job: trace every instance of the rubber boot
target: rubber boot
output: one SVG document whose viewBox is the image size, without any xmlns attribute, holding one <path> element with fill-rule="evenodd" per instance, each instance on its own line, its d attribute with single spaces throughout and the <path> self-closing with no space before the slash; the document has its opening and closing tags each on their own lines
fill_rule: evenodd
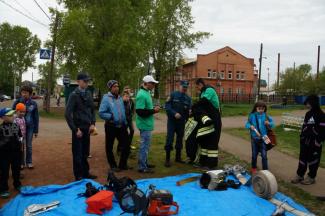
<svg viewBox="0 0 325 216">
<path fill-rule="evenodd" d="M 175 162 L 181 163 L 185 163 L 181 158 L 181 150 L 176 150 L 176 155 Z"/>
<path fill-rule="evenodd" d="M 170 151 L 166 151 L 166 158 L 164 166 L 166 167 L 170 167 L 171 166 L 170 159 Z"/>
</svg>

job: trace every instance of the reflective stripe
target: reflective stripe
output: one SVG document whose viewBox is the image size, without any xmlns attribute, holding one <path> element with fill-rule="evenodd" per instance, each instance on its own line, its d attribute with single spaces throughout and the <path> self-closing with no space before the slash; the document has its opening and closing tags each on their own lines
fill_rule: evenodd
<svg viewBox="0 0 325 216">
<path fill-rule="evenodd" d="M 215 131 L 214 126 L 215 125 L 211 125 L 207 127 L 205 127 L 198 129 L 197 135 L 196 137 L 202 136 L 208 134 L 209 134 Z"/>
<path fill-rule="evenodd" d="M 199 154 L 209 157 L 218 157 L 218 150 L 211 150 L 205 149 L 201 149 L 201 153 Z"/>
<path fill-rule="evenodd" d="M 204 124 L 208 121 L 212 119 L 207 116 L 203 116 L 202 119 L 201 119 L 203 124 Z"/>
<path fill-rule="evenodd" d="M 317 163 L 318 161 L 318 159 L 317 159 L 313 161 L 308 163 L 308 165 L 312 165 Z"/>
</svg>

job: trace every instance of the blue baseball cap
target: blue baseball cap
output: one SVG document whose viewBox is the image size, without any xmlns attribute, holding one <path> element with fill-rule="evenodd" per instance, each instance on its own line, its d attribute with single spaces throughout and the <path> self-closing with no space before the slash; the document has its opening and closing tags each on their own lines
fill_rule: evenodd
<svg viewBox="0 0 325 216">
<path fill-rule="evenodd" d="M 91 79 L 88 74 L 84 73 L 79 73 L 77 76 L 77 80 L 90 81 Z"/>
<path fill-rule="evenodd" d="M 187 88 L 189 86 L 189 82 L 186 80 L 181 80 L 180 83 L 181 86 L 185 88 Z"/>
<path fill-rule="evenodd" d="M 10 108 L 3 108 L 1 109 L 0 110 L 0 117 L 7 116 L 12 116 L 15 112 L 15 110 L 13 110 Z"/>
</svg>

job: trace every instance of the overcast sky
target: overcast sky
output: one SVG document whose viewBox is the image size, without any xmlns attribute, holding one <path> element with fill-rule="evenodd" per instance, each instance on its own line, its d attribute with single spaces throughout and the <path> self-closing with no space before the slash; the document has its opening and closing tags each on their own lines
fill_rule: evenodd
<svg viewBox="0 0 325 216">
<path fill-rule="evenodd" d="M 184 51 L 188 57 L 194 57 L 198 54 L 205 54 L 228 45 L 247 57 L 254 58 L 257 68 L 261 42 L 264 46 L 263 56 L 267 59 L 263 59 L 262 78 L 267 79 L 267 68 L 269 68 L 271 82 L 276 79 L 275 75 L 277 66 L 277 53 L 281 53 L 281 70 L 293 66 L 295 61 L 297 65 L 307 63 L 312 65 L 314 73 L 316 71 L 317 57 L 317 46 L 321 45 L 321 69 L 325 64 L 325 28 L 323 27 L 325 22 L 325 0 L 292 0 L 288 1 L 280 0 L 247 0 L 249 1 L 235 0 L 222 1 L 220 0 L 197 0 L 192 3 L 192 13 L 195 20 L 194 31 L 207 31 L 213 34 L 210 38 L 197 45 L 197 49 Z M 33 33 L 38 35 L 44 42 L 49 36 L 49 32 L 48 28 L 28 19 L 1 2 L 4 1 L 28 15 L 47 25 L 49 24 L 49 20 L 37 6 L 33 0 L 0 0 L 0 22 L 8 22 L 15 25 L 21 25 L 29 28 Z M 45 10 L 49 6 L 56 7 L 56 1 L 52 0 L 36 0 Z M 22 77 L 31 80 L 31 70 Z M 38 64 L 44 62 L 44 60 L 38 60 Z M 39 77 L 34 73 L 34 79 Z"/>
</svg>

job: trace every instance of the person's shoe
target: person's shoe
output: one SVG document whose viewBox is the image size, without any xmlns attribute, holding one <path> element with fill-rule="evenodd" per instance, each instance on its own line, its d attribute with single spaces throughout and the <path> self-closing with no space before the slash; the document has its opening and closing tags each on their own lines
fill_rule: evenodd
<svg viewBox="0 0 325 216">
<path fill-rule="evenodd" d="M 138 172 L 141 173 L 147 173 L 150 174 L 155 172 L 151 169 L 149 168 L 145 168 L 147 169 L 139 169 Z"/>
<path fill-rule="evenodd" d="M 300 182 L 300 183 L 304 185 L 308 185 L 315 184 L 315 178 L 310 178 L 312 177 L 307 176 L 304 180 Z"/>
<path fill-rule="evenodd" d="M 114 167 L 110 169 L 112 170 L 110 171 L 116 172 L 120 172 L 121 171 L 120 168 Z"/>
<path fill-rule="evenodd" d="M 184 164 L 186 162 L 181 159 L 182 158 L 177 158 L 176 157 L 175 162 Z"/>
<path fill-rule="evenodd" d="M 171 167 L 171 164 L 169 160 L 166 160 L 164 166 L 168 168 Z"/>
<path fill-rule="evenodd" d="M 21 165 L 20 169 L 22 170 L 26 167 L 24 165 Z"/>
<path fill-rule="evenodd" d="M 256 168 L 251 168 L 251 173 L 252 175 L 256 174 L 257 170 Z"/>
<path fill-rule="evenodd" d="M 3 191 L 5 192 L 1 192 L 0 195 L 1 198 L 5 199 L 9 198 L 10 194 L 8 191 Z"/>
<path fill-rule="evenodd" d="M 155 165 L 151 164 L 147 164 L 147 168 L 152 169 L 156 167 Z"/>
<path fill-rule="evenodd" d="M 136 150 L 136 146 L 134 145 L 130 145 L 130 149 L 132 150 Z"/>
<path fill-rule="evenodd" d="M 119 167 L 120 170 L 132 170 L 134 168 L 132 167 L 127 166 L 123 167 Z"/>
<path fill-rule="evenodd" d="M 92 158 L 92 155 L 88 155 L 88 158 Z"/>
<path fill-rule="evenodd" d="M 84 178 L 91 179 L 97 179 L 97 176 L 96 175 L 88 174 L 89 175 Z"/>
<path fill-rule="evenodd" d="M 33 164 L 29 163 L 31 164 L 27 164 L 27 168 L 30 169 L 34 169 L 34 168 Z"/>
<path fill-rule="evenodd" d="M 296 175 L 291 181 L 292 184 L 297 184 L 303 181 L 305 179 L 303 177 Z"/>
</svg>

